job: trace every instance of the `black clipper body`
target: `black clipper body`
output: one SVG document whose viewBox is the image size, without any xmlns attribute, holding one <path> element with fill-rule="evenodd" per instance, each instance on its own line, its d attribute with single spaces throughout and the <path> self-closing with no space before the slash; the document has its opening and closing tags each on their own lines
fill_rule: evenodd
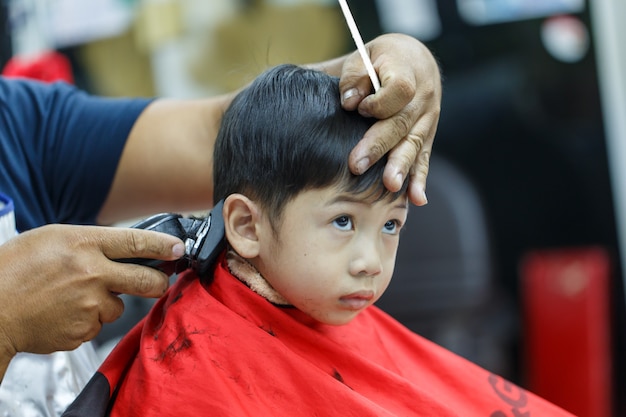
<svg viewBox="0 0 626 417">
<path fill-rule="evenodd" d="M 210 273 L 214 261 L 225 246 L 224 231 L 224 223 L 222 215 L 223 201 L 219 201 L 211 211 L 208 216 L 203 218 L 187 217 L 174 213 L 163 213 L 154 215 L 138 222 L 130 227 L 134 228 L 155 231 L 169 234 L 179 238 L 185 243 L 185 253 L 181 259 L 174 261 L 166 261 L 140 258 L 122 259 L 117 261 L 128 263 L 133 263 L 158 268 L 169 262 L 175 265 L 175 272 L 180 272 L 185 269 L 192 268 L 202 279 L 207 278 Z"/>
</svg>

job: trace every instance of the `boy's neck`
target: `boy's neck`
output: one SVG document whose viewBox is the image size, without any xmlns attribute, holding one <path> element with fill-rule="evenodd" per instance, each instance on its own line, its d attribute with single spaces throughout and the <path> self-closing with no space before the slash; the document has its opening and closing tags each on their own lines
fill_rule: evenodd
<svg viewBox="0 0 626 417">
<path fill-rule="evenodd" d="M 271 286 L 252 264 L 240 256 L 233 250 L 229 249 L 226 256 L 228 267 L 231 273 L 245 284 L 256 293 L 260 295 L 275 305 L 288 306 L 291 304 Z"/>
</svg>

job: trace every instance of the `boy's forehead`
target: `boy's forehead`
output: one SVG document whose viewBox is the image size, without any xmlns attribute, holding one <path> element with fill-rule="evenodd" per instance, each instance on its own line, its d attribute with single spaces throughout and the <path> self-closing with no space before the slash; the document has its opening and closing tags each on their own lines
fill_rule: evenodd
<svg viewBox="0 0 626 417">
<path fill-rule="evenodd" d="M 318 191 L 326 191 L 327 202 L 338 203 L 342 202 L 366 204 L 373 204 L 379 202 L 408 207 L 408 195 L 406 191 L 395 193 L 389 191 L 381 185 L 374 185 L 367 189 L 363 190 L 352 190 L 348 184 L 340 183 L 327 187 L 323 187 Z"/>
<path fill-rule="evenodd" d="M 361 202 L 371 204 L 382 201 L 383 202 L 391 203 L 395 202 L 408 204 L 408 196 L 406 188 L 399 192 L 391 192 L 384 186 L 381 179 L 380 183 L 373 184 L 369 187 L 365 189 L 357 188 L 353 187 L 352 184 L 344 183 L 337 184 L 334 188 L 334 193 L 338 196 L 342 196 L 347 199 L 351 199 L 357 202 Z"/>
</svg>

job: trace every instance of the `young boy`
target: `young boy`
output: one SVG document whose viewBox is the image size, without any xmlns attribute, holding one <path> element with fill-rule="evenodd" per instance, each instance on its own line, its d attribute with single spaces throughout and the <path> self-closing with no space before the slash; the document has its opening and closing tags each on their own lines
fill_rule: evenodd
<svg viewBox="0 0 626 417">
<path fill-rule="evenodd" d="M 99 401 L 102 410 L 109 406 L 111 416 L 175 415 L 180 416 L 470 416 L 493 417 L 516 416 L 568 416 L 564 411 L 416 335 L 373 306 L 391 280 L 401 230 L 408 213 L 406 189 L 391 194 L 381 183 L 384 159 L 362 176 L 351 175 L 347 164 L 349 152 L 371 124 L 371 120 L 341 109 L 337 80 L 327 75 L 287 64 L 267 71 L 238 96 L 225 114 L 215 148 L 214 159 L 215 202 L 222 200 L 227 249 L 219 258 L 210 279 L 201 280 L 191 271 L 183 272 L 169 292 L 113 352 L 85 392 L 93 392 L 93 386 L 105 387 L 106 394 L 98 399 L 87 394 L 78 399 L 74 411 L 88 399 Z"/>
</svg>

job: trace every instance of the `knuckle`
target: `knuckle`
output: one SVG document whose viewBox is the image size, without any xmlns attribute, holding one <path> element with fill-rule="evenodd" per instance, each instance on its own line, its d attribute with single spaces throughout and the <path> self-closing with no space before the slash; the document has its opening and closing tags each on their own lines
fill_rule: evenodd
<svg viewBox="0 0 626 417">
<path fill-rule="evenodd" d="M 371 145 L 370 152 L 377 161 L 379 159 L 384 155 L 391 149 L 386 141 L 377 141 Z"/>
<path fill-rule="evenodd" d="M 421 152 L 424 147 L 425 140 L 423 134 L 414 132 L 410 132 L 407 137 L 408 141 L 413 144 L 416 151 L 416 155 L 419 154 L 421 159 Z"/>
<path fill-rule="evenodd" d="M 422 80 L 420 83 L 421 97 L 424 99 L 432 99 L 436 96 L 439 89 L 439 84 L 430 78 L 426 80 Z"/>
<path fill-rule="evenodd" d="M 102 325 L 98 319 L 97 320 L 98 315 L 95 315 L 96 319 L 85 321 L 79 324 L 75 327 L 75 331 L 66 338 L 65 343 L 65 349 L 73 350 L 79 346 L 84 342 L 91 340 L 96 337 L 99 333 L 102 327 Z"/>
<path fill-rule="evenodd" d="M 434 115 L 432 116 L 439 116 L 441 109 L 441 102 L 440 98 L 441 93 L 440 84 L 434 80 L 429 79 L 420 81 L 419 87 L 419 91 L 414 91 L 414 97 L 423 103 L 428 103 L 428 111 Z"/>
<path fill-rule="evenodd" d="M 154 281 L 152 277 L 151 271 L 147 268 L 141 268 L 141 271 L 135 276 L 133 284 L 134 288 L 138 294 L 147 294 L 151 292 L 154 288 Z"/>
<path fill-rule="evenodd" d="M 393 165 L 399 168 L 404 174 L 408 173 L 416 162 L 417 158 L 417 149 L 413 146 L 407 146 L 408 142 L 405 142 L 405 145 L 394 150 L 390 155 L 390 157 L 393 161 Z"/>
<path fill-rule="evenodd" d="M 423 176 L 424 177 L 426 177 L 429 171 L 430 159 L 430 152 L 426 151 L 421 153 L 420 154 L 418 158 L 419 163 L 417 165 L 417 172 Z"/>
<path fill-rule="evenodd" d="M 412 99 L 416 94 L 416 85 L 407 78 L 400 77 L 396 79 L 395 84 L 396 82 L 397 93 L 400 98 L 407 101 Z M 434 89 L 433 92 L 434 95 Z"/>
<path fill-rule="evenodd" d="M 441 107 L 442 106 L 438 105 L 436 106 L 435 106 L 431 109 L 429 111 L 431 115 L 432 120 L 434 126 L 439 121 L 441 113 Z"/>
<path fill-rule="evenodd" d="M 401 156 L 400 162 L 404 173 L 407 173 L 415 163 L 416 155 L 412 152 L 408 153 L 406 153 Z"/>
<path fill-rule="evenodd" d="M 96 337 L 97 333 L 91 337 L 91 333 L 86 333 L 84 337 L 80 339 L 71 339 L 67 341 L 65 345 L 60 349 L 63 350 L 67 350 L 69 351 L 77 349 L 83 342 L 88 341 Z"/>
<path fill-rule="evenodd" d="M 134 233 L 130 230 L 126 238 L 126 243 L 129 250 L 134 254 L 139 254 L 144 253 L 148 246 L 146 238 L 142 235 L 138 233 Z"/>
<path fill-rule="evenodd" d="M 60 264 L 64 266 L 68 279 L 74 282 L 74 285 L 80 286 L 83 290 L 91 285 L 100 281 L 101 277 L 100 272 L 95 265 L 87 261 L 82 257 L 67 253 L 58 256 Z M 84 299 L 83 303 L 84 309 L 89 309 L 90 305 L 90 299 Z"/>
<path fill-rule="evenodd" d="M 86 316 L 90 316 L 97 315 L 100 307 L 100 300 L 94 296 L 89 297 L 84 297 L 82 303 L 81 309 L 85 317 Z"/>
<path fill-rule="evenodd" d="M 413 126 L 413 121 L 410 117 L 410 114 L 407 112 L 400 112 L 393 118 L 394 122 L 395 128 L 398 133 L 402 137 L 410 133 L 411 129 Z"/>
</svg>

